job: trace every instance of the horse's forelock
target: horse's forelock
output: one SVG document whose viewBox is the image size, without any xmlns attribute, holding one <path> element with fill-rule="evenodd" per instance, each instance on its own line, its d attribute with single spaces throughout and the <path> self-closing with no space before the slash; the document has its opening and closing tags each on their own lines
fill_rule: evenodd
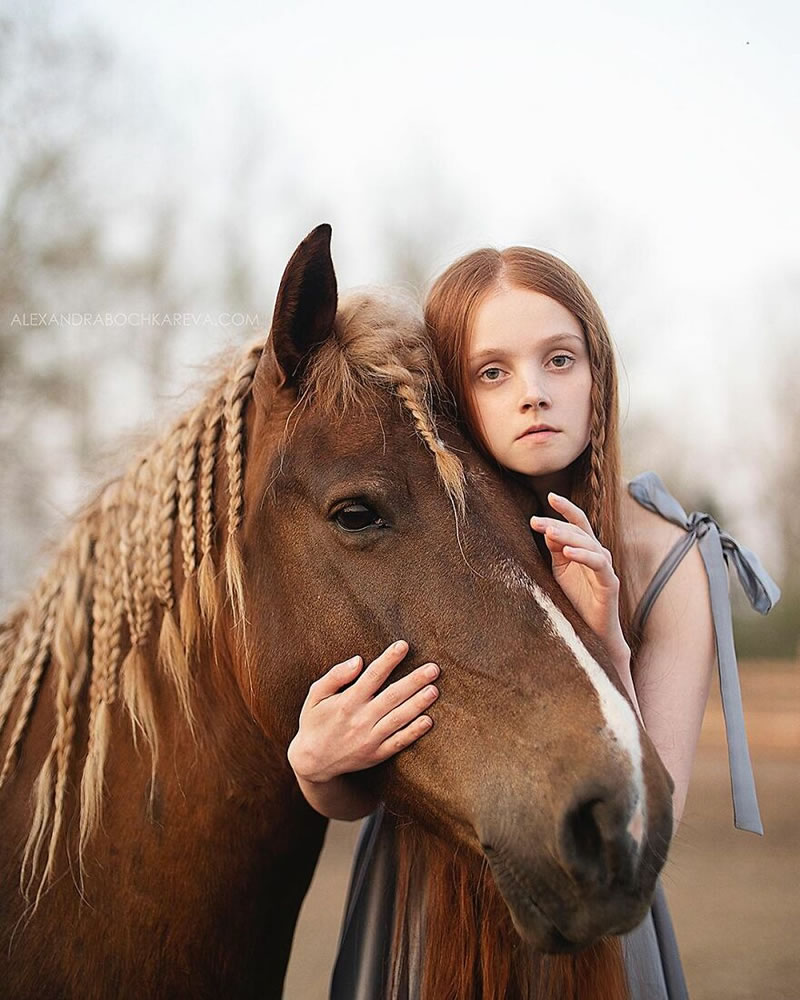
<svg viewBox="0 0 800 1000">
<path fill-rule="evenodd" d="M 339 415 L 352 407 L 359 408 L 375 393 L 394 392 L 411 416 L 416 431 L 434 457 L 437 472 L 457 516 L 463 516 L 465 508 L 465 476 L 462 461 L 446 445 L 439 435 L 436 424 L 437 413 L 455 415 L 419 306 L 411 297 L 398 292 L 379 289 L 364 289 L 347 294 L 341 299 L 336 317 L 334 334 L 315 352 L 303 386 L 303 396 L 324 412 Z"/>
</svg>

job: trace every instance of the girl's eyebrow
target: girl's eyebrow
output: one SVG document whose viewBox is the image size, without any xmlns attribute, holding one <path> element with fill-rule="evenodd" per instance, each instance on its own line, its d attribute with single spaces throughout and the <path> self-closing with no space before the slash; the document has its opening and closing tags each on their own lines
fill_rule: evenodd
<svg viewBox="0 0 800 1000">
<path fill-rule="evenodd" d="M 540 342 L 539 346 L 543 347 L 547 347 L 554 343 L 561 342 L 572 339 L 583 345 L 583 337 L 578 335 L 566 332 L 561 332 L 545 338 Z M 488 357 L 504 357 L 508 356 L 510 352 L 502 349 L 492 348 L 487 348 L 473 355 L 469 360 L 470 365 Z"/>
</svg>

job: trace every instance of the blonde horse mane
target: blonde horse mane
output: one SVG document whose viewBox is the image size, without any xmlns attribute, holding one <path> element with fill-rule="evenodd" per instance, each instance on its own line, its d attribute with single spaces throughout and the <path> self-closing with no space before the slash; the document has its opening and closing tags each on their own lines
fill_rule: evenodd
<svg viewBox="0 0 800 1000">
<path fill-rule="evenodd" d="M 55 733 L 34 786 L 34 811 L 20 872 L 20 889 L 28 900 L 37 882 L 34 909 L 53 876 L 56 853 L 64 822 L 69 773 L 77 748 L 76 711 L 88 687 L 88 742 L 80 779 L 79 868 L 83 877 L 85 851 L 102 818 L 105 767 L 111 739 L 111 707 L 120 697 L 131 723 L 133 740 L 149 747 L 153 777 L 158 763 L 158 732 L 147 651 L 160 610 L 156 664 L 171 682 L 187 726 L 194 732 L 192 665 L 201 628 L 212 632 L 220 609 L 215 583 L 220 565 L 242 650 L 246 658 L 245 577 L 239 538 L 244 506 L 245 414 L 256 370 L 269 339 L 260 339 L 245 350 L 197 404 L 111 482 L 76 516 L 71 530 L 33 590 L 0 627 L 0 738 L 8 727 L 10 738 L 0 772 L 0 789 L 10 777 L 48 666 L 55 674 Z M 434 415 L 446 392 L 417 305 L 391 294 L 366 291 L 346 297 L 339 306 L 334 334 L 316 351 L 293 413 L 312 404 L 334 414 L 363 404 L 370 392 L 392 391 L 412 418 L 417 433 L 434 456 L 437 471 L 458 519 L 466 509 L 462 461 L 439 438 Z M 178 531 L 184 583 L 178 600 L 174 584 L 173 545 Z M 215 545 L 215 526 L 225 522 L 223 559 Z M 214 483 L 218 457 L 225 462 L 224 484 Z M 215 496 L 223 496 L 222 509 L 215 507 Z"/>
</svg>

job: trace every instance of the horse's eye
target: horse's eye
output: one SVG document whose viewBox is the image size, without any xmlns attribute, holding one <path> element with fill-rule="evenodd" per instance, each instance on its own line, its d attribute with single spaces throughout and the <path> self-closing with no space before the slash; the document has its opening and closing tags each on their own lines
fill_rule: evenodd
<svg viewBox="0 0 800 1000">
<path fill-rule="evenodd" d="M 352 503 L 338 510 L 334 516 L 339 526 L 348 531 L 360 531 L 371 526 L 382 527 L 386 524 L 373 509 L 361 503 Z"/>
</svg>

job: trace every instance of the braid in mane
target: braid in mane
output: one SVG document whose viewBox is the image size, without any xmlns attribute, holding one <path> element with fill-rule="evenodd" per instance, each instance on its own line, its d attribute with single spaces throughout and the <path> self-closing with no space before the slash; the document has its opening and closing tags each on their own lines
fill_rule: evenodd
<svg viewBox="0 0 800 1000">
<path fill-rule="evenodd" d="M 65 840 L 65 812 L 71 772 L 78 749 L 77 707 L 87 696 L 86 751 L 79 780 L 78 863 L 83 884 L 85 850 L 102 820 L 105 775 L 116 705 L 129 716 L 134 748 L 141 737 L 151 753 L 151 806 L 160 749 L 154 683 L 159 669 L 168 677 L 191 734 L 195 737 L 190 664 L 201 626 L 213 631 L 224 596 L 230 601 L 242 655 L 247 666 L 244 569 L 239 538 L 244 511 L 245 411 L 257 367 L 267 343 L 263 339 L 249 347 L 213 385 L 204 399 L 151 445 L 74 518 L 74 526 L 30 595 L 0 627 L 0 738 L 9 727 L 10 738 L 0 772 L 0 788 L 9 779 L 47 670 L 53 672 L 55 733 L 34 783 L 33 818 L 24 851 L 19 883 L 27 899 L 35 888 L 34 910 L 55 873 L 59 844 Z M 459 458 L 448 450 L 436 431 L 432 398 L 441 388 L 440 374 L 425 337 L 424 323 L 416 308 L 397 311 L 397 299 L 363 294 L 343 301 L 335 336 L 319 348 L 313 362 L 320 381 L 298 403 L 307 404 L 312 397 L 322 406 L 341 412 L 343 404 L 365 405 L 372 391 L 394 392 L 429 450 L 457 516 L 464 511 L 464 472 Z M 224 544 L 224 587 L 217 588 L 218 544 Z M 216 538 L 220 503 L 226 516 L 224 542 Z M 176 606 L 176 583 L 182 567 L 182 589 Z M 220 468 L 228 473 L 220 485 L 215 481 Z"/>
<path fill-rule="evenodd" d="M 148 678 L 150 668 L 145 650 L 150 634 L 154 593 L 149 568 L 155 564 L 148 540 L 148 528 L 152 522 L 157 492 L 154 477 L 156 457 L 152 451 L 142 459 L 134 473 L 129 495 L 133 512 L 130 528 L 132 542 L 128 610 L 128 619 L 131 645 L 120 669 L 120 681 L 123 703 L 130 717 L 134 746 L 138 745 L 139 732 L 143 736 L 151 751 L 151 775 L 155 776 L 158 754 L 158 740 L 155 718 L 155 711 Z"/>
<path fill-rule="evenodd" d="M 183 585 L 181 594 L 179 615 L 181 639 L 189 657 L 193 652 L 198 630 L 198 601 L 196 576 L 197 566 L 197 553 L 195 519 L 196 475 L 196 464 L 201 433 L 205 422 L 205 409 L 200 405 L 189 417 L 180 444 L 180 452 L 177 471 L 178 489 L 178 513 L 183 565 Z"/>
<path fill-rule="evenodd" d="M 116 698 L 116 665 L 119 659 L 121 646 L 121 629 L 125 608 L 123 582 L 127 548 L 126 517 L 120 517 L 120 486 L 118 482 L 105 489 L 102 498 L 102 515 L 95 552 L 96 564 L 92 615 L 93 635 L 89 704 L 88 751 L 81 778 L 79 849 L 80 867 L 89 838 L 100 822 L 103 796 L 103 778 L 110 737 L 110 720 L 109 707 Z M 114 545 L 114 538 L 119 536 L 122 559 L 118 558 Z"/>
<path fill-rule="evenodd" d="M 162 461 L 159 470 L 159 507 L 156 520 L 158 557 L 156 562 L 155 595 L 162 607 L 162 617 L 158 648 L 159 660 L 174 684 L 182 711 L 193 734 L 195 721 L 191 705 L 190 677 L 188 664 L 175 616 L 175 599 L 173 583 L 173 540 L 177 510 L 178 482 L 178 449 L 184 434 L 184 425 L 181 421 L 169 436 L 161 454 Z"/>
<path fill-rule="evenodd" d="M 199 458 L 199 481 L 200 541 L 201 559 L 198 575 L 198 593 L 202 619 L 214 630 L 216 609 L 215 590 L 216 572 L 213 555 L 214 512 L 213 510 L 214 476 L 218 438 L 220 430 L 222 404 L 218 399 L 208 409 L 201 439 Z"/>
<path fill-rule="evenodd" d="M 251 389 L 253 378 L 264 348 L 263 342 L 259 342 L 250 348 L 228 384 L 225 403 L 225 451 L 227 459 L 228 489 L 228 512 L 224 562 L 226 586 L 248 674 L 250 669 L 246 638 L 245 600 L 244 585 L 244 567 L 237 534 L 241 523 L 244 503 L 243 474 L 244 430 L 243 412 L 245 400 Z"/>
<path fill-rule="evenodd" d="M 20 742 L 29 718 L 46 662 L 54 630 L 58 595 L 60 586 L 55 584 L 39 606 L 42 612 L 38 631 L 32 624 L 28 631 L 10 675 L 13 687 L 9 686 L 9 698 L 8 705 L 3 704 L 3 719 L 7 716 L 12 701 L 24 678 L 24 669 L 29 668 L 28 681 L 0 775 L 0 789 L 5 782 L 12 768 Z"/>
<path fill-rule="evenodd" d="M 88 624 L 86 610 L 93 588 L 93 571 L 91 559 L 93 546 L 91 533 L 87 530 L 80 534 L 77 544 L 77 559 L 67 573 L 62 600 L 59 605 L 53 640 L 53 651 L 59 670 L 56 700 L 56 731 L 52 745 L 56 769 L 52 825 L 46 862 L 37 893 L 37 903 L 53 872 L 56 852 L 64 819 L 64 810 L 75 732 L 76 708 L 88 671 Z"/>
<path fill-rule="evenodd" d="M 352 406 L 362 407 L 372 391 L 393 392 L 411 415 L 415 429 L 434 457 L 437 472 L 454 510 L 456 521 L 465 514 L 466 506 L 464 468 L 458 456 L 448 448 L 437 432 L 434 407 L 445 410 L 446 391 L 441 370 L 431 345 L 417 304 L 403 296 L 381 290 L 367 290 L 348 294 L 341 300 L 336 318 L 335 337 L 322 345 L 315 355 L 307 376 L 303 402 L 313 402 L 331 415 L 340 415 Z"/>
</svg>

